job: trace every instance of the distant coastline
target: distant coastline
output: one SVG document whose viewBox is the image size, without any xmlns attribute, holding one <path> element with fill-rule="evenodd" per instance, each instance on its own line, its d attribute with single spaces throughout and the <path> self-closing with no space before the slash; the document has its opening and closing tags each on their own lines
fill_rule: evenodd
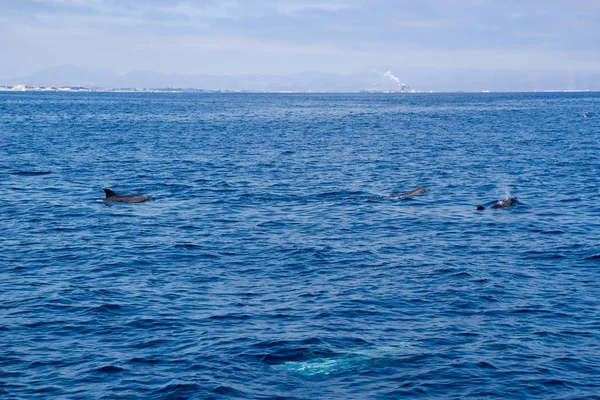
<svg viewBox="0 0 600 400">
<path fill-rule="evenodd" d="M 0 92 L 87 92 L 128 93 L 283 93 L 338 93 L 331 91 L 275 90 L 242 90 L 220 89 L 173 88 L 105 88 L 77 86 L 62 86 L 58 87 L 50 86 L 41 86 L 20 84 L 12 86 L 8 85 L 0 86 Z M 433 93 L 430 91 L 424 92 L 413 90 L 359 90 L 346 92 L 349 93 Z"/>
<path fill-rule="evenodd" d="M 8 85 L 4 86 L 0 86 L 0 92 L 84 92 L 97 92 L 120 93 L 178 93 L 183 92 L 210 93 L 215 92 L 219 93 L 232 92 L 245 92 L 247 91 L 225 90 L 209 90 L 189 88 L 107 88 L 88 87 L 78 86 L 62 86 L 58 87 L 50 86 L 39 86 L 25 85 L 21 84 L 12 86 Z"/>
<path fill-rule="evenodd" d="M 74 93 L 273 93 L 286 94 L 301 93 L 308 94 L 313 93 L 317 94 L 336 93 L 351 93 L 396 94 L 432 93 L 510 93 L 516 91 L 505 91 L 507 92 L 485 90 L 473 91 L 421 91 L 412 89 L 410 90 L 362 90 L 343 92 L 324 91 L 262 90 L 199 89 L 191 88 L 106 88 L 75 86 L 62 86 L 58 87 L 50 86 L 21 85 L 0 85 L 0 92 L 51 92 Z M 518 91 L 524 93 L 565 93 L 596 92 L 596 90 L 582 89 L 550 89 L 546 90 L 540 90 Z"/>
<path fill-rule="evenodd" d="M 253 74 L 221 75 L 174 73 L 134 70 L 121 74 L 108 70 L 90 69 L 68 64 L 48 68 L 23 76 L 0 78 L 0 91 L 90 92 L 172 92 L 219 93 L 357 93 L 361 92 L 384 93 L 396 93 L 517 92 L 571 92 L 600 90 L 600 73 L 549 73 L 525 74 L 519 71 L 483 70 L 450 71 L 433 68 L 420 70 L 409 74 L 388 69 L 368 69 L 346 74 L 314 71 L 309 71 L 284 74 Z"/>
</svg>

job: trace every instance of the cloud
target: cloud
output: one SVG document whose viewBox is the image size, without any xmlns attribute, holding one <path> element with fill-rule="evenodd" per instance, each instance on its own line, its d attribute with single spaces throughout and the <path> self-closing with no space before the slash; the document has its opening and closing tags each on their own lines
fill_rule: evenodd
<svg viewBox="0 0 600 400">
<path fill-rule="evenodd" d="M 365 5 L 365 1 L 350 0 L 324 0 L 320 1 L 316 0 L 312 1 L 306 0 L 301 1 L 290 1 L 286 2 L 276 1 L 272 2 L 280 13 L 292 14 L 309 11 L 316 11 L 337 12 L 352 9 L 357 9 L 362 7 Z"/>
<path fill-rule="evenodd" d="M 181 71 L 199 72 L 197 68 L 209 70 L 262 69 L 271 72 L 292 72 L 307 68 L 325 71 L 350 71 L 373 67 L 384 71 L 392 67 L 404 77 L 404 68 L 443 65 L 447 68 L 477 68 L 552 69 L 560 68 L 593 69 L 600 65 L 597 19 L 600 13 L 600 2 L 589 0 L 553 1 L 433 0 L 199 0 L 3 0 L 0 28 L 0 48 L 14 56 L 0 64 L 0 75 L 10 75 L 21 66 L 39 69 L 55 63 L 103 62 L 103 67 L 121 71 L 126 68 L 144 66 L 148 69 L 177 67 Z M 167 53 L 171 60 L 162 60 Z"/>
<path fill-rule="evenodd" d="M 310 11 L 337 12 L 358 7 L 364 4 L 364 0 L 289 0 L 284 2 L 273 0 L 202 0 L 198 1 L 184 0 L 132 0 L 126 1 L 104 0 L 4 0 L 8 2 L 5 7 L 13 11 L 20 12 L 22 16 L 36 17 L 42 15 L 60 16 L 71 15 L 92 17 L 97 16 L 128 17 L 132 19 L 140 19 L 149 18 L 153 20 L 160 19 L 168 20 L 173 18 L 192 19 L 230 19 L 251 18 L 274 14 L 288 15 Z"/>
</svg>

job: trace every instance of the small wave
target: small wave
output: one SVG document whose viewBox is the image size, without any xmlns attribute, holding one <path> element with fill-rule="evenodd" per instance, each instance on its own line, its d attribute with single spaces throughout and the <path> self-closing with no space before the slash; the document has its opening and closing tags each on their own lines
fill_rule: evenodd
<svg viewBox="0 0 600 400">
<path fill-rule="evenodd" d="M 167 398 L 187 398 L 187 396 L 197 395 L 200 390 L 202 389 L 199 385 L 191 383 L 173 383 L 167 385 L 156 391 L 156 394 L 163 396 Z"/>
<path fill-rule="evenodd" d="M 34 176 L 47 175 L 52 173 L 49 171 L 15 171 L 17 172 L 12 172 L 9 174 L 13 175 L 30 176 Z"/>
<path fill-rule="evenodd" d="M 208 319 L 213 320 L 247 320 L 253 318 L 249 315 L 243 314 L 227 314 L 225 315 L 215 315 L 208 317 Z"/>
<path fill-rule="evenodd" d="M 283 228 L 287 226 L 288 224 L 278 221 L 267 221 L 258 224 L 257 227 L 264 228 L 271 228 L 269 229 L 278 228 Z"/>
<path fill-rule="evenodd" d="M 565 258 L 565 255 L 561 254 L 553 253 L 544 252 L 546 251 L 530 250 L 532 251 L 527 251 L 523 254 L 527 254 L 526 258 L 531 259 L 545 259 L 550 260 L 557 259 L 561 259 Z"/>
<path fill-rule="evenodd" d="M 104 304 L 99 306 L 90 309 L 91 312 L 100 313 L 113 312 L 121 310 L 123 307 L 117 304 Z"/>
<path fill-rule="evenodd" d="M 152 339 L 148 340 L 142 340 L 136 343 L 132 343 L 132 347 L 136 349 L 143 349 L 160 348 L 164 345 L 168 345 L 172 342 L 171 341 L 167 339 Z"/>
<path fill-rule="evenodd" d="M 129 362 L 139 364 L 143 364 L 154 365 L 162 363 L 162 361 L 161 360 L 153 359 L 142 358 L 138 357 L 135 357 L 130 360 L 129 361 Z"/>
<path fill-rule="evenodd" d="M 150 318 L 139 318 L 134 320 L 127 323 L 127 326 L 138 329 L 153 329 L 168 325 L 161 321 L 160 321 Z"/>
<path fill-rule="evenodd" d="M 367 197 L 373 197 L 373 194 L 367 192 L 359 191 L 347 191 L 341 190 L 343 191 L 326 192 L 313 195 L 311 197 L 315 199 L 332 199 L 336 200 L 341 199 L 357 199 Z"/>
<path fill-rule="evenodd" d="M 202 246 L 194 244 L 177 244 L 172 246 L 174 247 L 172 248 L 179 249 L 184 249 L 188 250 L 201 249 L 202 247 Z"/>
<path fill-rule="evenodd" d="M 300 196 L 289 194 L 284 196 L 275 194 L 264 193 L 260 194 L 244 193 L 238 197 L 237 201 L 247 202 L 257 204 L 270 204 L 285 203 L 302 202 L 306 200 L 306 199 Z"/>
<path fill-rule="evenodd" d="M 470 273 L 463 271 L 455 273 L 454 273 L 450 275 L 450 277 L 455 278 L 471 278 L 473 277 Z"/>
<path fill-rule="evenodd" d="M 512 313 L 519 314 L 544 314 L 553 313 L 549 310 L 543 309 L 525 308 L 521 308 L 523 309 L 517 309 L 512 311 Z"/>
<path fill-rule="evenodd" d="M 220 385 L 211 391 L 214 393 L 224 396 L 231 396 L 237 398 L 244 398 L 245 396 L 244 392 L 241 391 L 231 387 L 222 385 Z"/>
<path fill-rule="evenodd" d="M 117 373 L 125 371 L 125 369 L 123 368 L 118 367 L 109 365 L 110 366 L 106 366 L 96 369 L 95 372 L 104 373 L 108 374 Z"/>
</svg>

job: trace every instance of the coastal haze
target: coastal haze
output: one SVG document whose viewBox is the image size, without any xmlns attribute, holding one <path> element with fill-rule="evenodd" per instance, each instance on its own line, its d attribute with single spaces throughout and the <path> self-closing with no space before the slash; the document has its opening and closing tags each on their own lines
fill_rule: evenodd
<svg viewBox="0 0 600 400">
<path fill-rule="evenodd" d="M 111 88 L 188 88 L 212 90 L 345 92 L 366 90 L 399 91 L 486 91 L 600 90 L 600 55 L 596 23 L 600 9 L 600 3 L 591 0 L 506 2 L 480 0 L 424 1 L 299 0 L 282 2 L 265 0 L 245 1 L 138 1 L 118 2 L 106 0 L 3 0 L 0 15 L 0 47 L 5 55 L 0 66 L 0 85 L 75 86 Z"/>
</svg>

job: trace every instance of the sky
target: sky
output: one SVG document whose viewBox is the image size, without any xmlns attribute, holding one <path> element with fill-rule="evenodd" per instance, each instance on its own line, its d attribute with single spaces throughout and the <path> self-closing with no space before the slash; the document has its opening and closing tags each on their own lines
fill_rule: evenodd
<svg viewBox="0 0 600 400">
<path fill-rule="evenodd" d="M 409 73 L 423 69 L 454 71 L 487 70 L 538 72 L 600 72 L 600 0 L 266 0 L 0 0 L 0 50 L 3 54 L 0 64 L 0 77 L 23 76 L 48 67 L 71 64 L 87 68 L 105 69 L 121 74 L 134 70 L 147 70 L 168 73 L 195 74 L 284 74 L 311 71 L 346 74 L 371 69 Z"/>
</svg>

